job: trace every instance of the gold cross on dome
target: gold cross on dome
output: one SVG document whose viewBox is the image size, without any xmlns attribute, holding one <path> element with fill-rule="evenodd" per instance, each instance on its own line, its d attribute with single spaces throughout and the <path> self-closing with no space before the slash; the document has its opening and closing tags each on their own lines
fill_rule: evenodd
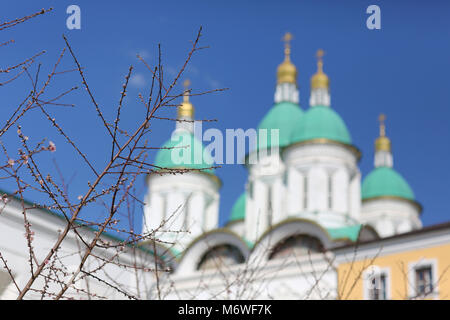
<svg viewBox="0 0 450 320">
<path fill-rule="evenodd" d="M 189 79 L 186 79 L 183 83 L 183 85 L 186 91 L 187 89 L 188 91 L 190 84 L 191 86 L 191 83 Z"/>
<path fill-rule="evenodd" d="M 184 90 L 185 88 L 183 95 L 183 100 L 184 102 L 188 102 L 189 100 L 189 94 L 188 96 L 189 87 L 191 84 L 190 80 L 188 79 L 187 79 L 183 82 Z"/>
<path fill-rule="evenodd" d="M 319 49 L 318 51 L 317 49 L 316 56 L 319 61 L 322 60 L 323 56 L 325 55 L 325 51 L 321 49 Z"/>
<path fill-rule="evenodd" d="M 322 57 L 323 57 L 325 53 L 324 50 L 320 49 L 318 49 L 316 53 L 317 61 L 318 71 L 316 72 L 321 73 L 323 73 L 323 62 Z"/>
<path fill-rule="evenodd" d="M 385 124 L 386 116 L 384 114 L 380 114 L 378 118 L 378 119 L 380 123 L 380 136 L 385 136 Z"/>
<path fill-rule="evenodd" d="M 285 45 L 285 50 L 284 48 L 285 54 L 285 59 L 288 60 L 290 59 L 290 42 L 293 38 L 293 36 L 290 32 L 286 32 L 282 39 L 284 41 Z"/>
<path fill-rule="evenodd" d="M 290 41 L 293 39 L 293 35 L 289 32 L 286 32 L 282 39 L 285 43 L 287 45 L 289 45 Z"/>
</svg>

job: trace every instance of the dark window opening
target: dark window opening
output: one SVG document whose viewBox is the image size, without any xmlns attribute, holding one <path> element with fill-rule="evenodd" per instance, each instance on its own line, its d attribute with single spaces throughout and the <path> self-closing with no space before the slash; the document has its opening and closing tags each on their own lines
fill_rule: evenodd
<svg viewBox="0 0 450 320">
<path fill-rule="evenodd" d="M 225 244 L 214 247 L 210 250 L 201 258 L 197 268 L 198 270 L 215 269 L 219 269 L 222 267 L 237 264 L 244 263 L 245 259 L 241 252 L 237 247 L 230 245 Z"/>
<path fill-rule="evenodd" d="M 369 299 L 372 300 L 385 300 L 387 299 L 386 284 L 386 275 L 384 274 L 378 274 L 380 275 L 373 276 L 370 280 L 371 287 L 369 290 Z"/>
<path fill-rule="evenodd" d="M 424 296 L 433 292 L 434 287 L 433 289 L 432 267 L 430 266 L 423 266 L 425 267 L 420 267 L 415 269 L 415 280 L 416 290 L 417 296 Z"/>
<path fill-rule="evenodd" d="M 273 259 L 286 258 L 292 256 L 297 256 L 308 255 L 308 254 L 321 252 L 323 251 L 323 247 L 321 243 L 317 238 L 307 235 L 295 235 L 287 238 L 281 241 L 275 246 L 270 255 L 268 259 Z"/>
</svg>

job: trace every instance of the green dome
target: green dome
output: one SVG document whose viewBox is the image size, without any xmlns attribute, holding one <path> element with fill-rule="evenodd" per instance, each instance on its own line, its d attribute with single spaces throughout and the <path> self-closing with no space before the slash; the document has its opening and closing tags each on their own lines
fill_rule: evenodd
<svg viewBox="0 0 450 320">
<path fill-rule="evenodd" d="M 233 206 L 229 220 L 229 222 L 245 219 L 246 199 L 246 193 L 244 192 L 238 198 Z"/>
<path fill-rule="evenodd" d="M 170 140 L 167 141 L 160 149 L 156 156 L 155 165 L 162 168 L 177 168 L 198 169 L 209 168 L 200 171 L 213 174 L 215 170 L 211 168 L 213 165 L 213 161 L 210 155 L 206 153 L 204 147 L 201 142 L 190 133 L 185 131 L 181 131 L 175 133 Z"/>
<path fill-rule="evenodd" d="M 388 167 L 378 167 L 371 172 L 364 180 L 362 186 L 362 199 L 366 199 L 383 196 L 393 196 L 402 198 L 410 200 L 416 199 L 412 190 L 409 185 L 403 177 L 393 169 Z"/>
<path fill-rule="evenodd" d="M 351 144 L 351 138 L 347 128 L 343 120 L 334 110 L 329 107 L 323 106 L 313 106 L 304 114 L 300 125 L 296 126 L 296 130 L 292 134 L 292 142 L 299 142 L 320 138 L 324 138 L 347 144 Z"/>
<path fill-rule="evenodd" d="M 291 136 L 292 138 L 292 133 L 299 124 L 303 114 L 303 112 L 299 105 L 291 102 L 281 102 L 274 105 L 261 121 L 257 129 L 267 129 L 267 141 L 258 141 L 258 149 L 266 148 L 269 149 L 272 145 L 270 138 L 270 129 L 279 129 L 279 147 L 283 147 L 292 143 Z"/>
</svg>

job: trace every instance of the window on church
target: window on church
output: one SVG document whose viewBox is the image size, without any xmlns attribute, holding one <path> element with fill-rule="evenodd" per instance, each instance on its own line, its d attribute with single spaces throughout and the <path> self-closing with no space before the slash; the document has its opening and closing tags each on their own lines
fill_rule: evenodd
<svg viewBox="0 0 450 320">
<path fill-rule="evenodd" d="M 387 298 L 387 294 L 386 283 L 387 279 L 386 274 L 382 273 L 381 273 L 374 276 L 370 279 L 370 285 L 369 292 L 368 296 L 369 300 L 386 300 Z"/>
<path fill-rule="evenodd" d="M 364 284 L 364 299 L 369 300 L 386 300 L 390 299 L 390 273 L 389 268 L 380 268 L 376 266 L 372 266 L 363 272 Z"/>
<path fill-rule="evenodd" d="M 429 266 L 422 266 L 415 269 L 415 282 L 416 292 L 417 296 L 425 296 L 433 292 L 433 280 L 432 267 L 428 265 Z"/>
<path fill-rule="evenodd" d="M 242 263 L 246 260 L 238 248 L 234 246 L 226 244 L 227 245 L 220 245 L 212 248 L 201 258 L 197 268 L 199 270 L 219 269 L 223 267 Z"/>
<path fill-rule="evenodd" d="M 275 246 L 270 255 L 268 259 L 275 259 L 286 258 L 294 256 L 299 256 L 306 255 L 314 253 L 322 252 L 323 248 L 321 242 L 317 238 L 307 235 L 295 235 L 287 238 L 281 241 Z"/>
</svg>

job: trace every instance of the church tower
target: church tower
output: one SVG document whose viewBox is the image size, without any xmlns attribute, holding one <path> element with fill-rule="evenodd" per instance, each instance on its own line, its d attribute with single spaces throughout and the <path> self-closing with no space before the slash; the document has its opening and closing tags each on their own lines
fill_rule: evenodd
<svg viewBox="0 0 450 320">
<path fill-rule="evenodd" d="M 278 66 L 277 71 L 277 82 L 274 99 L 275 103 L 286 102 L 291 102 L 297 104 L 299 103 L 299 92 L 297 82 L 297 69 L 291 61 L 291 47 L 290 43 L 293 38 L 291 33 L 288 32 L 284 35 L 283 40 L 285 43 L 284 53 L 285 55 L 284 61 Z"/>
<path fill-rule="evenodd" d="M 256 160 L 247 164 L 249 173 L 245 198 L 245 220 L 244 235 L 247 240 L 254 242 L 269 228 L 285 218 L 286 189 L 285 180 L 285 167 L 281 157 L 281 150 L 290 144 L 293 130 L 299 125 L 303 112 L 299 105 L 299 92 L 297 84 L 297 69 L 291 61 L 291 44 L 292 36 L 289 32 L 283 37 L 284 45 L 284 61 L 277 67 L 277 79 L 273 105 L 258 126 L 258 135 L 257 148 L 250 153 L 249 159 Z M 241 211 L 241 204 L 234 207 L 237 217 Z"/>
<path fill-rule="evenodd" d="M 213 169 L 213 162 L 209 154 L 205 153 L 202 143 L 194 136 L 194 107 L 189 99 L 189 81 L 184 82 L 185 87 L 182 104 L 178 106 L 176 128 L 173 132 L 171 139 L 164 144 L 156 155 L 154 172 L 148 176 L 149 191 L 146 197 L 146 206 L 144 210 L 143 233 L 156 232 L 156 238 L 163 242 L 163 245 L 174 248 L 176 252 L 182 251 L 195 238 L 208 231 L 218 227 L 219 203 L 219 189 L 221 184 Z"/>
<path fill-rule="evenodd" d="M 309 108 L 292 134 L 292 144 L 284 150 L 283 156 L 287 169 L 287 192 L 288 196 L 287 209 L 287 215 L 291 217 L 299 217 L 315 221 L 325 228 L 338 228 L 357 224 L 359 220 L 360 208 L 360 172 L 358 166 L 360 152 L 352 143 L 350 134 L 342 118 L 331 108 L 329 79 L 323 70 L 323 62 L 324 50 L 317 50 L 317 72 L 311 77 L 311 91 Z"/>
<path fill-rule="evenodd" d="M 372 226 L 381 237 L 385 237 L 418 229 L 422 226 L 419 216 L 421 211 L 421 206 L 415 199 L 413 191 L 407 182 L 393 167 L 393 158 L 391 148 L 391 140 L 386 136 L 385 121 L 386 117 L 382 114 L 379 118 L 380 124 L 380 129 L 379 136 L 375 141 L 375 152 L 374 163 L 375 169 L 370 172 L 364 180 L 362 186 L 362 213 L 361 218 L 363 222 Z"/>
<path fill-rule="evenodd" d="M 323 72 L 323 61 L 322 59 L 325 53 L 322 49 L 319 49 L 316 55 L 318 60 L 317 63 L 317 72 L 312 76 L 311 81 L 310 106 L 325 106 L 329 107 L 330 105 L 329 80 L 328 76 Z"/>
</svg>

